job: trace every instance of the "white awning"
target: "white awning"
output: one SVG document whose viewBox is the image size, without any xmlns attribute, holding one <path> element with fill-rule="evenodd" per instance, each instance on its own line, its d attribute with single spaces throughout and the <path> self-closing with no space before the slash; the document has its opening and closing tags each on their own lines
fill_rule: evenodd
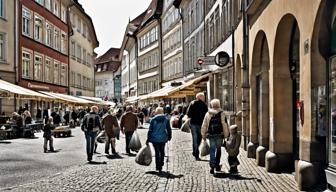
<svg viewBox="0 0 336 192">
<path fill-rule="evenodd" d="M 42 93 L 55 98 L 59 100 L 61 100 L 65 102 L 74 104 L 87 105 L 96 104 L 96 103 L 91 101 L 80 98 L 74 96 L 68 95 L 57 93 L 48 92 L 40 91 Z"/>
<path fill-rule="evenodd" d="M 81 98 L 92 101 L 98 104 L 103 105 L 114 107 L 116 104 L 114 102 L 110 101 L 106 101 L 100 98 L 96 97 L 82 96 L 78 96 Z"/>
<path fill-rule="evenodd" d="M 147 73 L 143 75 L 139 75 L 139 78 L 137 79 L 141 80 L 144 79 L 158 75 L 158 71 L 154 71 L 154 72 Z"/>
</svg>

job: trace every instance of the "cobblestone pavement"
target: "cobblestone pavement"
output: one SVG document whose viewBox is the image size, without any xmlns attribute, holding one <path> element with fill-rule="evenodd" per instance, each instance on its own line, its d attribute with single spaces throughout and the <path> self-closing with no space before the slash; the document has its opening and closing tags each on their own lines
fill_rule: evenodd
<svg viewBox="0 0 336 192">
<path fill-rule="evenodd" d="M 4 191 L 93 191 L 164 191 L 174 192 L 179 191 L 194 191 L 198 192 L 213 191 L 254 191 L 258 192 L 267 191 L 283 191 L 288 192 L 297 190 L 293 174 L 271 174 L 266 172 L 264 168 L 256 167 L 255 160 L 246 158 L 246 153 L 242 150 L 239 156 L 241 164 L 239 168 L 239 175 L 233 176 L 227 173 L 228 165 L 226 161 L 227 155 L 224 151 L 222 158 L 222 172 L 215 177 L 209 173 L 208 156 L 201 161 L 195 161 L 191 153 L 191 135 L 174 129 L 172 140 L 166 149 L 169 150 L 162 175 L 158 175 L 154 172 L 155 168 L 154 158 L 151 165 L 147 167 L 138 165 L 134 161 L 135 157 L 130 157 L 124 154 L 124 137 L 116 144 L 121 157 L 113 157 L 107 158 L 105 155 L 99 154 L 94 159 L 98 162 L 107 161 L 107 164 L 87 164 L 71 168 L 52 177 L 29 184 L 2 189 Z M 147 130 L 138 130 L 143 144 L 145 140 Z M 103 145 L 100 145 L 98 151 L 103 152 Z"/>
</svg>

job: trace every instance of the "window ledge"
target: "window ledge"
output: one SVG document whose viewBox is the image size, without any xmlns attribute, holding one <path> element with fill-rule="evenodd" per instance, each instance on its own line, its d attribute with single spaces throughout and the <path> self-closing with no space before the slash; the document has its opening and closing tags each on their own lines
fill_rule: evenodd
<svg viewBox="0 0 336 192">
<path fill-rule="evenodd" d="M 5 60 L 0 60 L 0 64 L 7 65 L 11 65 Z"/>
<path fill-rule="evenodd" d="M 6 21 L 7 22 L 8 21 L 7 18 L 3 17 L 0 16 L 0 20 Z"/>
</svg>

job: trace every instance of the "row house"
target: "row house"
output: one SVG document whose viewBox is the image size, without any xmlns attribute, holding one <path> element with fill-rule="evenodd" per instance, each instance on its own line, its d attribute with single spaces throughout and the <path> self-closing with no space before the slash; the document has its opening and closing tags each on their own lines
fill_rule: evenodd
<svg viewBox="0 0 336 192">
<path fill-rule="evenodd" d="M 182 26 L 182 22 L 180 13 L 178 9 L 174 5 L 174 0 L 164 0 L 163 5 L 163 12 L 161 17 L 162 33 L 162 85 L 164 86 L 171 85 L 171 83 L 183 82 L 183 55 Z"/>
<path fill-rule="evenodd" d="M 162 70 L 161 61 L 161 45 L 162 47 L 161 38 L 161 22 L 160 17 L 162 12 L 163 0 L 153 0 L 146 11 L 146 13 L 139 28 L 138 29 L 136 34 L 137 40 L 137 48 L 138 56 L 137 54 L 138 72 L 138 96 L 145 95 L 154 91 L 160 89 L 160 83 L 162 80 L 161 74 Z"/>
<path fill-rule="evenodd" d="M 120 55 L 122 55 L 122 67 L 121 65 L 122 81 L 121 85 L 122 89 L 122 98 L 127 98 L 129 97 L 133 98 L 137 97 L 138 93 L 138 64 L 137 60 L 138 48 L 138 43 L 136 35 L 136 32 L 147 12 L 145 11 L 134 19 L 128 23 L 123 40 L 120 51 Z"/>
<path fill-rule="evenodd" d="M 89 96 L 93 97 L 95 95 L 94 80 L 95 71 L 94 70 L 94 58 L 96 58 L 96 54 L 93 50 L 99 46 L 94 26 L 91 18 L 85 11 L 81 5 L 77 1 L 69 7 L 71 27 L 70 28 L 71 33 L 69 45 L 70 47 L 70 63 L 69 67 L 70 87 L 69 95 L 82 96 Z"/>
<path fill-rule="evenodd" d="M 105 53 L 101 56 L 96 59 L 95 62 L 95 96 L 101 98 L 105 100 L 109 100 L 120 101 L 121 97 L 121 66 L 120 68 L 121 63 L 119 55 L 120 53 L 120 49 L 116 48 L 111 48 Z"/>
<path fill-rule="evenodd" d="M 268 172 L 293 172 L 299 189 L 306 190 L 318 184 L 327 182 L 329 189 L 335 191 L 336 181 L 336 154 L 335 98 L 336 44 L 336 2 L 332 0 L 305 1 L 281 0 L 267 0 L 263 1 L 251 0 L 204 0 L 204 14 L 194 14 L 201 2 L 194 0 L 187 0 L 179 4 L 183 15 L 184 53 L 184 60 L 185 72 L 191 71 L 192 65 L 196 66 L 196 60 L 198 56 L 190 45 L 197 36 L 197 29 L 202 28 L 205 41 L 203 49 L 204 56 L 210 57 L 215 55 L 220 51 L 226 51 L 231 56 L 231 63 L 222 68 L 216 68 L 212 65 L 208 66 L 202 66 L 199 71 L 206 70 L 214 71 L 214 75 L 209 79 L 207 93 L 210 99 L 215 97 L 220 98 L 224 109 L 238 114 L 235 121 L 241 129 L 242 133 L 243 146 L 249 158 L 255 158 L 256 165 L 264 167 Z M 198 23 L 197 16 L 202 16 Z"/>
<path fill-rule="evenodd" d="M 0 0 L 0 79 L 13 83 L 17 82 L 15 74 L 17 66 L 16 56 L 17 50 L 17 39 L 15 26 L 16 23 L 15 8 L 18 3 L 18 0 Z M 14 100 L 0 99 L 0 111 L 7 113 L 14 111 Z"/>
</svg>

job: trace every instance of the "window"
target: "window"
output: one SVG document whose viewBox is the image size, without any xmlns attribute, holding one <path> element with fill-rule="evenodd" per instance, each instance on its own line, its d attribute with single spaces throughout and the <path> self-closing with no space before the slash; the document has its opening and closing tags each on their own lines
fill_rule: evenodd
<svg viewBox="0 0 336 192">
<path fill-rule="evenodd" d="M 62 53 L 67 54 L 67 48 L 68 44 L 67 41 L 68 43 L 67 38 L 67 34 L 63 32 L 62 31 L 61 38 L 61 51 Z"/>
<path fill-rule="evenodd" d="M 67 66 L 66 64 L 62 64 L 61 69 L 60 77 L 61 85 L 66 86 L 67 84 Z"/>
<path fill-rule="evenodd" d="M 6 59 L 5 54 L 6 56 L 6 49 L 5 51 L 6 47 L 6 43 L 5 38 L 6 38 L 5 34 L 1 34 L 0 32 L 0 61 L 5 61 Z"/>
<path fill-rule="evenodd" d="M 43 6 L 44 4 L 44 0 L 35 0 L 35 2 L 36 2 Z"/>
<path fill-rule="evenodd" d="M 76 51 L 75 53 L 76 49 L 76 45 L 74 41 L 71 41 L 71 53 L 72 59 L 75 59 L 76 57 Z"/>
<path fill-rule="evenodd" d="M 45 0 L 45 6 L 50 12 L 51 8 L 51 0 Z"/>
<path fill-rule="evenodd" d="M 83 49 L 83 59 L 82 63 L 85 64 L 87 64 L 87 54 L 85 49 Z"/>
<path fill-rule="evenodd" d="M 91 54 L 87 54 L 87 61 L 88 59 L 87 65 L 90 66 L 92 65 L 92 58 Z"/>
<path fill-rule="evenodd" d="M 30 74 L 31 62 L 31 53 L 23 51 L 22 54 L 22 77 L 26 78 L 30 78 Z"/>
<path fill-rule="evenodd" d="M 80 34 L 81 33 L 81 29 L 82 25 L 80 17 L 78 15 L 77 20 L 77 30 Z"/>
<path fill-rule="evenodd" d="M 61 8 L 61 20 L 66 23 L 67 23 L 67 14 L 66 16 L 67 12 L 66 14 L 66 8 L 62 3 Z"/>
<path fill-rule="evenodd" d="M 77 74 L 77 87 L 81 87 L 82 85 L 81 78 L 81 74 Z"/>
<path fill-rule="evenodd" d="M 86 24 L 83 23 L 83 35 L 86 39 L 87 35 L 87 28 Z"/>
<path fill-rule="evenodd" d="M 46 22 L 46 32 L 45 41 L 48 46 L 52 47 L 53 35 L 53 27 L 50 23 Z"/>
<path fill-rule="evenodd" d="M 59 0 L 54 0 L 54 9 L 53 13 L 58 17 L 59 17 Z"/>
<path fill-rule="evenodd" d="M 75 86 L 76 81 L 74 80 L 76 79 L 75 76 L 75 72 L 73 71 L 71 71 L 71 85 L 74 86 Z"/>
<path fill-rule="evenodd" d="M 54 30 L 54 47 L 56 50 L 60 50 L 60 30 L 56 28 Z"/>
<path fill-rule="evenodd" d="M 43 59 L 41 55 L 35 55 L 34 64 L 34 80 L 38 80 L 42 81 L 43 80 L 42 77 L 43 72 L 42 67 L 43 63 Z"/>
<path fill-rule="evenodd" d="M 22 13 L 22 32 L 24 35 L 31 36 L 31 14 L 30 10 L 29 10 L 25 8 L 23 8 Z"/>
<path fill-rule="evenodd" d="M 77 51 L 76 49 L 77 53 L 76 56 L 77 54 L 77 61 L 80 62 L 81 62 L 82 56 L 82 49 L 80 45 L 77 45 Z"/>
<path fill-rule="evenodd" d="M 59 82 L 60 70 L 60 62 L 55 60 L 54 63 L 54 74 L 53 81 L 54 79 L 54 84 L 59 84 L 60 80 Z"/>
<path fill-rule="evenodd" d="M 45 81 L 48 82 L 52 82 L 52 78 L 51 74 L 52 70 L 51 60 L 50 58 L 46 58 L 45 61 L 45 76 L 44 74 L 45 78 Z"/>
<path fill-rule="evenodd" d="M 4 18 L 5 16 L 5 9 L 4 0 L 0 0 L 0 17 Z"/>
</svg>

